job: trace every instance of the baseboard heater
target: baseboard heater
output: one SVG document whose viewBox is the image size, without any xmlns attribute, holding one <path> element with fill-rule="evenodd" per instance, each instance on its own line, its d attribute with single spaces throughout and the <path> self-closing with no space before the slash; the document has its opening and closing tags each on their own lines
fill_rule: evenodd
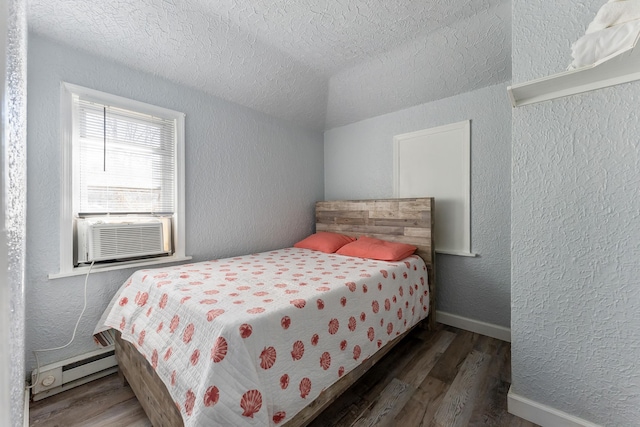
<svg viewBox="0 0 640 427">
<path fill-rule="evenodd" d="M 114 373 L 118 371 L 114 347 L 112 344 L 107 347 L 72 358 L 48 365 L 40 367 L 40 376 L 37 370 L 33 370 L 31 375 L 34 386 L 31 390 L 33 400 L 36 401 L 59 393 Z"/>
</svg>

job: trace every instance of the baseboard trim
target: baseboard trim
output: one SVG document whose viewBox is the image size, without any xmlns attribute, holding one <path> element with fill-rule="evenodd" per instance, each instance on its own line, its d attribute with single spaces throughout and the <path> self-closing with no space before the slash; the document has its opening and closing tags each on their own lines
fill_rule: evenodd
<svg viewBox="0 0 640 427">
<path fill-rule="evenodd" d="M 444 324 L 477 333 L 501 340 L 508 342 L 511 342 L 511 329 L 500 326 L 464 317 L 441 311 L 436 311 L 436 321 Z"/>
<path fill-rule="evenodd" d="M 579 418 L 556 409 L 511 392 L 511 387 L 507 396 L 508 412 L 519 417 L 544 427 L 601 427 L 601 426 Z"/>
</svg>

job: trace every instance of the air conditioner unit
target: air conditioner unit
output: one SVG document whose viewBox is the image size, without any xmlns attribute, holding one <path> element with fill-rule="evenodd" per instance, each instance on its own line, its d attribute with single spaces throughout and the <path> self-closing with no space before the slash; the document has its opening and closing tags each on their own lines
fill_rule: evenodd
<svg viewBox="0 0 640 427">
<path fill-rule="evenodd" d="M 89 263 L 95 261 L 108 261 L 171 254 L 171 218 L 151 218 L 104 217 L 100 218 L 77 218 L 77 263 Z"/>
</svg>

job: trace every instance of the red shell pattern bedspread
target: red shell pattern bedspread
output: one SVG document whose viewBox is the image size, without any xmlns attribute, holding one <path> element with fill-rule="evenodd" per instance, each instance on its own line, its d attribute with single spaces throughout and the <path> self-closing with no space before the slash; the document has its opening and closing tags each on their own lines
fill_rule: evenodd
<svg viewBox="0 0 640 427">
<path fill-rule="evenodd" d="M 383 262 L 323 253 L 304 249 L 288 248 L 258 254 L 166 268 L 139 271 L 133 274 L 122 287 L 107 311 L 105 323 L 98 325 L 97 330 L 105 326 L 115 328 L 143 354 L 166 385 L 182 415 L 186 426 L 219 425 L 276 425 L 284 423 L 316 398 L 321 392 L 373 354 L 377 349 L 427 316 L 429 299 L 425 263 L 415 255 L 399 262 Z"/>
</svg>

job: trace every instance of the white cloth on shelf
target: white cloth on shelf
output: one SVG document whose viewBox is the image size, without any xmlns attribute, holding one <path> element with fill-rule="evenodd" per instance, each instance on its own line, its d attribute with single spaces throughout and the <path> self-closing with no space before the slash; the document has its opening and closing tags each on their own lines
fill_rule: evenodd
<svg viewBox="0 0 640 427">
<path fill-rule="evenodd" d="M 626 23 L 635 20 L 640 19 L 640 0 L 617 0 L 615 1 L 610 1 L 602 6 L 594 19 L 587 28 L 586 34 L 591 34 L 609 27 L 611 27 Z"/>
<path fill-rule="evenodd" d="M 597 63 L 597 62 L 624 52 L 634 47 L 640 34 L 640 20 L 633 21 L 607 28 L 585 35 L 572 44 L 572 52 L 573 60 L 569 67 L 569 70 L 579 68 Z"/>
</svg>

